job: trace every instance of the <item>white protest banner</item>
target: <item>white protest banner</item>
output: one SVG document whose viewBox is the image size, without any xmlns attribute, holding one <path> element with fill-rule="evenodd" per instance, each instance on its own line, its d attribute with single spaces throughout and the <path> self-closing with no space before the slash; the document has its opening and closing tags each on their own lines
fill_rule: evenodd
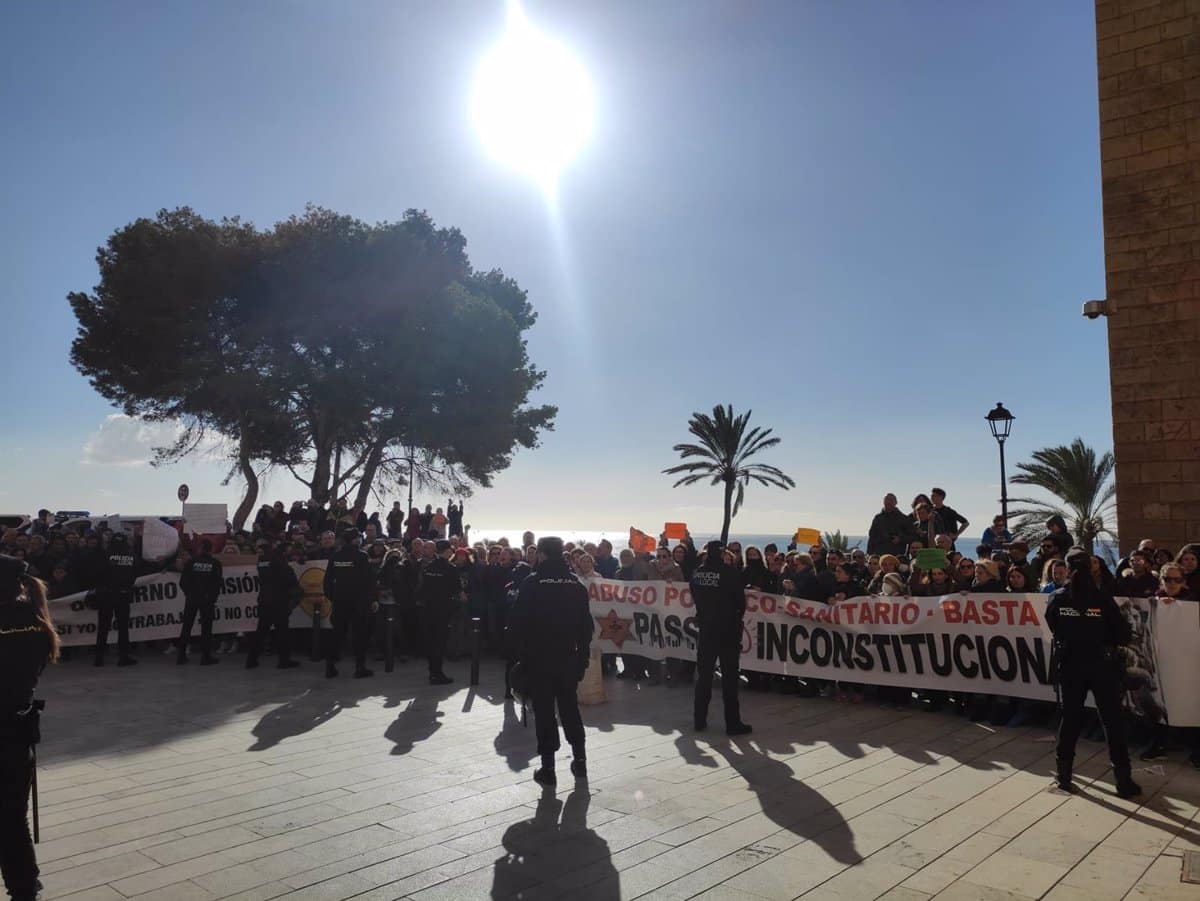
<svg viewBox="0 0 1200 901">
<path fill-rule="evenodd" d="M 958 594 L 936 598 L 869 596 L 828 604 L 746 590 L 747 604 L 741 640 L 741 669 L 813 678 L 932 690 L 978 693 L 1055 701 L 1050 666 L 1052 641 L 1044 616 L 1047 594 Z M 587 582 L 596 638 L 603 652 L 694 660 L 698 630 L 690 589 L 686 583 L 616 581 L 596 578 Z M 1181 603 L 1158 609 L 1159 626 L 1145 616 L 1152 602 L 1117 598 L 1144 626 L 1135 632 L 1138 656 L 1159 665 L 1153 696 L 1165 700 L 1172 725 L 1200 725 L 1200 701 L 1193 688 L 1200 655 L 1200 621 L 1195 604 Z M 1170 611 L 1169 625 L 1162 627 L 1164 609 Z"/>
<path fill-rule="evenodd" d="M 179 545 L 179 532 L 171 526 L 156 518 L 151 517 L 146 519 L 143 524 L 142 541 L 142 556 L 146 561 L 162 560 L 175 553 Z"/>
<path fill-rule="evenodd" d="M 179 587 L 179 573 L 167 572 L 140 577 L 135 584 L 130 621 L 130 639 L 135 642 L 179 638 L 185 597 Z M 259 579 L 255 566 L 230 566 L 224 568 L 224 581 L 214 617 L 213 633 L 220 634 L 254 631 L 257 624 Z M 50 612 L 64 646 L 94 645 L 97 625 L 97 612 L 87 607 L 85 592 L 49 601 Z M 292 628 L 311 629 L 314 609 L 320 613 L 322 628 L 329 628 L 330 602 L 322 592 L 326 560 L 293 565 L 304 594 L 298 605 L 292 610 L 289 623 Z M 108 639 L 111 644 L 116 641 L 115 628 Z"/>
<path fill-rule="evenodd" d="M 226 534 L 227 528 L 228 513 L 227 504 L 183 503 L 183 514 L 186 524 L 186 531 L 193 534 L 201 534 L 222 535 Z"/>
</svg>

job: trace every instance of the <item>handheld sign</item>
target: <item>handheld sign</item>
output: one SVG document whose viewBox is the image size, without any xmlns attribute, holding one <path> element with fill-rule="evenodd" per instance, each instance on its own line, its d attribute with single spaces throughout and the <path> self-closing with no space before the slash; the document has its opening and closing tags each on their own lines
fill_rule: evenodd
<svg viewBox="0 0 1200 901">
<path fill-rule="evenodd" d="M 190 493 L 189 486 L 185 483 L 179 486 L 177 493 L 178 500 L 182 503 L 187 501 Z"/>
<path fill-rule="evenodd" d="M 798 545 L 818 545 L 822 544 L 822 537 L 819 530 L 812 528 L 806 528 L 802 527 L 797 529 L 793 537 L 793 541 Z"/>
<path fill-rule="evenodd" d="M 915 561 L 915 565 L 920 569 L 926 571 L 937 569 L 945 569 L 949 566 L 946 551 L 941 548 L 923 548 L 918 550 Z"/>
<path fill-rule="evenodd" d="M 226 522 L 228 517 L 227 504 L 213 504 L 185 503 L 183 511 L 187 532 L 195 534 L 211 534 L 222 535 L 226 534 Z"/>
<path fill-rule="evenodd" d="M 683 541 L 686 537 L 688 531 L 686 523 L 667 522 L 664 526 L 664 536 L 670 540 L 676 540 Z"/>
<path fill-rule="evenodd" d="M 656 539 L 631 526 L 629 543 L 631 548 L 635 554 L 650 553 L 656 549 L 657 543 Z"/>
</svg>

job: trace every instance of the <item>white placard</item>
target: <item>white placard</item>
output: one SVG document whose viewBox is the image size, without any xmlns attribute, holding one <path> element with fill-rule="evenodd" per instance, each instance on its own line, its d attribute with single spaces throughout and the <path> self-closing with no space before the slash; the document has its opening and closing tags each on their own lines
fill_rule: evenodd
<svg viewBox="0 0 1200 901">
<path fill-rule="evenodd" d="M 205 534 L 222 535 L 226 534 L 228 514 L 227 504 L 183 503 L 183 512 L 187 532 L 195 534 Z"/>
<path fill-rule="evenodd" d="M 145 560 L 160 560 L 174 553 L 179 545 L 179 534 L 176 529 L 156 518 L 148 518 L 143 522 L 142 543 L 142 555 Z"/>
</svg>

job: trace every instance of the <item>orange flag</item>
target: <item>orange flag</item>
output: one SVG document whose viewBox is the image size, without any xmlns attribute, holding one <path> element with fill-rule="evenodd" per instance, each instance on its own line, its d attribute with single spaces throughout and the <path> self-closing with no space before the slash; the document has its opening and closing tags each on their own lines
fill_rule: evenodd
<svg viewBox="0 0 1200 901">
<path fill-rule="evenodd" d="M 636 554 L 651 553 L 656 549 L 657 543 L 656 539 L 633 527 L 630 527 L 630 547 Z"/>
<path fill-rule="evenodd" d="M 677 540 L 681 541 L 685 539 L 688 531 L 686 523 L 667 522 L 664 526 L 664 536 L 670 540 Z"/>
</svg>

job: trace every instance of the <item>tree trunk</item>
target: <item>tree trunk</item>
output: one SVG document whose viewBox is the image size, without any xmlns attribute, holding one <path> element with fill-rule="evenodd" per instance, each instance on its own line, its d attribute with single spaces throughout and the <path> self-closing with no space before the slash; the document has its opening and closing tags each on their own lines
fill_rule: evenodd
<svg viewBox="0 0 1200 901">
<path fill-rule="evenodd" d="M 364 464 L 355 498 L 355 505 L 365 509 L 370 495 L 371 489 L 381 463 L 386 443 L 383 439 L 378 439 L 372 447 Z"/>
<path fill-rule="evenodd" d="M 250 460 L 244 449 L 239 451 L 238 465 L 246 484 L 245 494 L 232 519 L 232 528 L 235 533 L 242 529 L 257 501 L 259 490 L 259 482 Z"/>
<path fill-rule="evenodd" d="M 721 536 L 721 544 L 727 544 L 731 522 L 732 499 L 734 488 L 734 483 L 727 480 L 724 484 L 724 501 L 723 522 Z"/>
<path fill-rule="evenodd" d="M 311 491 L 311 496 L 314 501 L 323 506 L 329 502 L 329 493 L 331 469 L 332 442 L 318 441 L 315 445 L 316 453 L 314 463 Z"/>
</svg>

